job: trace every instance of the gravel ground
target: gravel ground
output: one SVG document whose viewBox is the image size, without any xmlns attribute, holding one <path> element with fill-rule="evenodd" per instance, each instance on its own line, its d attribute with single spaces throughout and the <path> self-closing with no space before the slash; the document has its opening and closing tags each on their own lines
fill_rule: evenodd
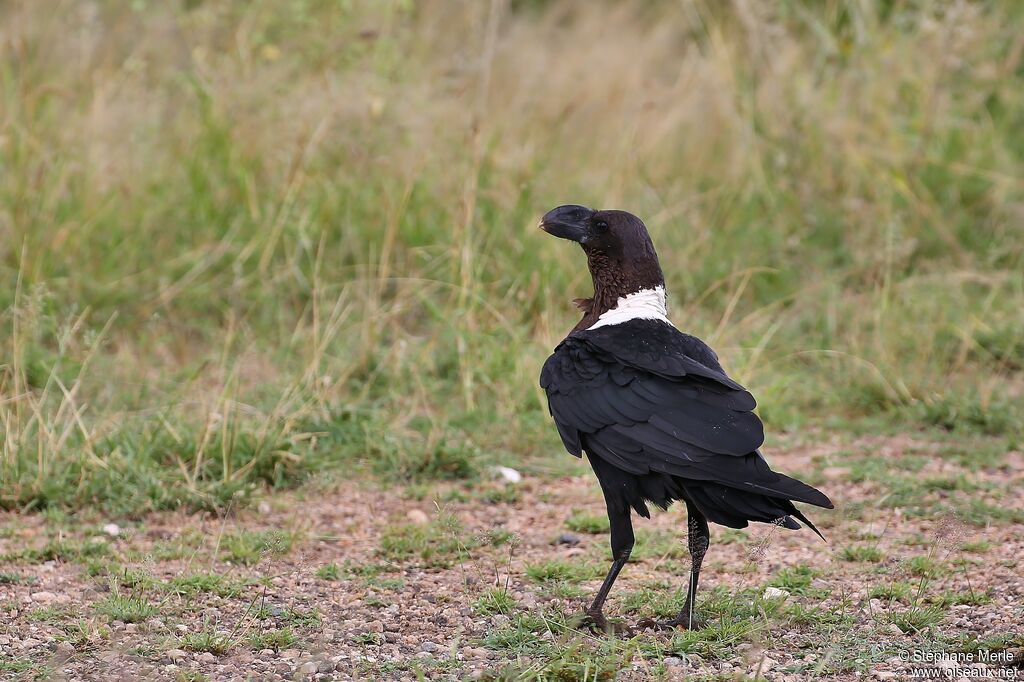
<svg viewBox="0 0 1024 682">
<path fill-rule="evenodd" d="M 567 529 L 570 514 L 601 518 L 603 506 L 597 484 L 580 466 L 580 476 L 552 479 L 525 476 L 521 482 L 400 492 L 370 483 L 350 483 L 328 493 L 303 492 L 269 497 L 256 507 L 229 516 L 162 514 L 104 529 L 111 520 L 7 514 L 0 520 L 0 633 L 0 676 L 58 680 L 199 680 L 456 679 L 482 677 L 511 663 L 543 677 L 545 662 L 486 640 L 522 613 L 576 613 L 600 583 L 608 555 L 606 535 Z M 948 515 L 916 517 L 882 503 L 885 487 L 859 478 L 835 456 L 840 446 L 796 447 L 767 453 L 775 468 L 797 474 L 811 470 L 837 503 L 836 511 L 808 510 L 830 541 L 760 525 L 740 532 L 715 528 L 700 587 L 705 596 L 720 587 L 732 592 L 763 587 L 786 567 L 813 567 L 812 597 L 781 587 L 763 597 L 853 616 L 841 627 L 819 620 L 742 637 L 716 658 L 672 651 L 651 655 L 671 634 L 643 634 L 645 646 L 624 659 L 618 679 L 693 679 L 694 675 L 760 674 L 769 680 L 810 680 L 828 676 L 814 670 L 814 662 L 843 655 L 850 642 L 873 643 L 877 656 L 869 664 L 832 673 L 835 679 L 910 679 L 912 664 L 900 658 L 938 640 L 974 635 L 982 639 L 1020 633 L 1024 598 L 1024 526 L 1012 519 L 983 525 Z M 649 544 L 625 570 L 606 608 L 610 616 L 625 614 L 630 593 L 653 586 L 656 594 L 685 586 L 684 511 L 674 509 L 635 524 Z M 987 595 L 980 603 L 945 603 L 936 624 L 908 634 L 888 616 L 906 605 L 870 595 L 871 589 L 898 580 L 917 581 L 929 568 L 911 565 L 917 556 L 952 568 L 926 578 L 928 594 L 975 592 Z M 937 459 L 916 474 L 991 484 L 1012 492 L 997 502 L 1020 511 L 1019 488 L 1024 471 L 1021 454 L 1012 451 L 998 467 L 972 473 Z M 588 572 L 569 594 L 527 574 L 527 568 L 552 560 L 587 567 Z M 894 458 L 911 448 L 919 454 L 938 445 L 880 438 L 859 441 L 851 456 L 863 451 Z M 544 634 L 555 647 L 600 647 L 602 639 L 557 629 Z M 506 586 L 515 606 L 499 614 L 480 606 L 495 585 Z M 877 556 L 846 561 L 843 550 L 863 546 L 878 548 Z M 194 575 L 215 576 L 198 588 L 173 582 Z M 939 489 L 937 496 L 989 496 L 986 488 L 967 493 Z"/>
</svg>

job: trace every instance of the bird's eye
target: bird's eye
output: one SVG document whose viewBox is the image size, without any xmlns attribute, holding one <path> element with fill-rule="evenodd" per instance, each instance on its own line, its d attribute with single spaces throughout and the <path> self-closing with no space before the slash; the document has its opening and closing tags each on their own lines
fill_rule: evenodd
<svg viewBox="0 0 1024 682">
<path fill-rule="evenodd" d="M 598 220 L 595 224 L 596 228 L 600 230 L 606 230 L 608 227 L 608 223 L 602 220 Z"/>
</svg>

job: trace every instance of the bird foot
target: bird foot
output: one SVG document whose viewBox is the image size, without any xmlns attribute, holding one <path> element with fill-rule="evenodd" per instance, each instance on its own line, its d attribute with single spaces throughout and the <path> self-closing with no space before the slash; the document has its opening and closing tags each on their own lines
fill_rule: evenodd
<svg viewBox="0 0 1024 682">
<path fill-rule="evenodd" d="M 631 637 L 634 629 L 619 620 L 611 621 L 606 618 L 601 611 L 595 611 L 587 610 L 582 616 L 579 625 L 579 629 L 586 629 L 595 634 L 602 635 L 609 635 L 625 637 Z"/>
<path fill-rule="evenodd" d="M 670 631 L 679 628 L 686 630 L 696 630 L 705 628 L 707 625 L 706 621 L 694 615 L 689 617 L 677 616 L 668 620 L 658 621 L 651 618 L 645 618 L 638 622 L 636 626 L 637 629 L 649 629 L 666 631 Z"/>
</svg>

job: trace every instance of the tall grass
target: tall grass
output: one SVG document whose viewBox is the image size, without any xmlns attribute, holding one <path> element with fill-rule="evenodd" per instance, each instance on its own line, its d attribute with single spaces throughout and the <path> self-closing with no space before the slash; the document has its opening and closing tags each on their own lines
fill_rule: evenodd
<svg viewBox="0 0 1024 682">
<path fill-rule="evenodd" d="M 575 321 L 570 299 L 589 293 L 581 254 L 534 229 L 539 213 L 566 201 L 625 208 L 646 219 L 667 272 L 672 319 L 719 348 L 727 368 L 757 393 L 764 417 L 775 430 L 875 414 L 1019 437 L 1024 344 L 1024 10 L 1009 2 L 500 2 L 190 2 L 12 2 L 0 9 L 0 507 L 99 506 L 125 512 L 182 505 L 220 507 L 259 484 L 281 485 L 344 460 L 413 478 L 536 455 L 536 466 L 560 455 L 535 378 L 545 356 Z"/>
</svg>

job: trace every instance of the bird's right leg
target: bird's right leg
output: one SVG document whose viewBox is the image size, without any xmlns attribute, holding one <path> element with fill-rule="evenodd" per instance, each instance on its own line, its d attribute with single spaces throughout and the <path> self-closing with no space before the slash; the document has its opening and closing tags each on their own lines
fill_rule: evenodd
<svg viewBox="0 0 1024 682">
<path fill-rule="evenodd" d="M 710 536 L 707 520 L 692 503 L 687 502 L 688 526 L 688 548 L 691 555 L 691 565 L 690 576 L 686 599 L 680 613 L 674 618 L 664 621 L 656 621 L 650 618 L 643 619 L 637 626 L 643 628 L 668 629 L 679 627 L 692 630 L 702 628 L 706 625 L 705 621 L 694 613 L 698 580 L 703 559 L 709 546 Z"/>
<path fill-rule="evenodd" d="M 610 524 L 610 539 L 613 561 L 608 573 L 592 604 L 585 612 L 585 624 L 595 631 L 602 633 L 629 633 L 630 629 L 622 623 L 610 623 L 603 614 L 603 605 L 619 573 L 628 560 L 635 541 L 632 526 L 629 508 L 619 509 L 620 505 L 612 503 L 606 491 L 606 500 Z"/>
</svg>

